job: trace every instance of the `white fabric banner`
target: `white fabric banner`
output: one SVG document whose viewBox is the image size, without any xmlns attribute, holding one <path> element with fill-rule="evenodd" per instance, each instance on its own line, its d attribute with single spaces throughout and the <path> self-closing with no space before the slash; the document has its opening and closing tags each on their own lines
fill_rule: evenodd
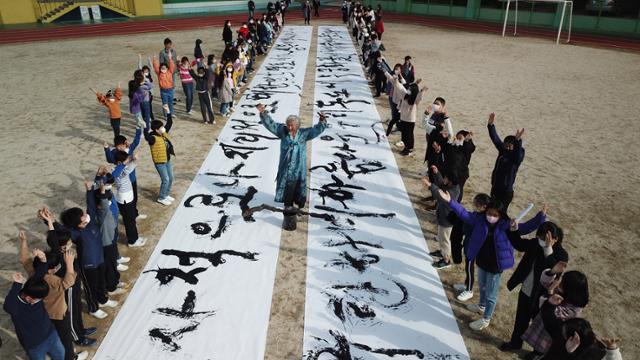
<svg viewBox="0 0 640 360">
<path fill-rule="evenodd" d="M 312 27 L 286 26 L 243 96 L 187 191 L 149 260 L 93 359 L 126 360 L 159 359 L 202 360 L 208 359 L 243 360 L 262 359 L 264 355 L 272 295 L 281 234 L 281 215 L 269 212 L 257 213 L 251 218 L 242 218 L 242 209 L 259 204 L 273 204 L 279 149 L 276 138 L 260 124 L 255 105 L 262 101 L 275 119 L 284 119 L 288 114 L 299 114 L 300 97 L 311 41 Z M 176 143 L 177 161 L 188 161 L 188 144 Z"/>
<path fill-rule="evenodd" d="M 359 60 L 360 51 L 356 51 L 346 27 L 319 26 L 315 96 L 315 112 L 324 111 L 329 115 L 330 128 L 319 138 L 314 140 L 312 153 L 310 211 L 333 214 L 335 218 L 329 221 L 314 217 L 309 218 L 309 226 L 303 359 L 469 359 L 468 354 L 437 272 L 431 265 L 425 240 L 387 140 L 383 137 L 384 131 Z"/>
</svg>

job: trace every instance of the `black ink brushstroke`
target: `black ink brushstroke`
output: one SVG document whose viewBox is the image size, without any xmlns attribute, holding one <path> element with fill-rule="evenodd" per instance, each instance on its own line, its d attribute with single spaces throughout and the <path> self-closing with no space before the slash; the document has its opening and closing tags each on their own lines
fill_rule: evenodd
<svg viewBox="0 0 640 360">
<path fill-rule="evenodd" d="M 341 258 L 332 260 L 328 265 L 335 266 L 343 268 L 349 266 L 355 269 L 361 273 L 365 271 L 370 265 L 380 262 L 380 256 L 373 254 L 365 254 L 358 258 L 354 257 L 346 251 L 340 253 Z"/>
<path fill-rule="evenodd" d="M 218 238 L 227 230 L 229 225 L 228 220 L 229 216 L 225 214 L 221 218 L 219 222 L 218 227 L 215 233 L 211 235 L 211 238 L 214 239 Z"/>
<path fill-rule="evenodd" d="M 185 251 L 173 249 L 162 249 L 161 254 L 168 256 L 174 256 L 178 257 L 179 263 L 182 266 L 188 266 L 196 264 L 194 259 L 204 259 L 210 262 L 213 267 L 217 267 L 222 264 L 227 263 L 223 256 L 233 256 L 240 257 L 246 260 L 253 261 L 257 261 L 256 255 L 260 253 L 252 252 L 240 252 L 233 250 L 219 250 L 213 253 L 189 251 Z"/>
<path fill-rule="evenodd" d="M 231 182 L 232 183 L 216 182 L 212 184 L 219 187 L 237 187 L 237 186 L 239 183 L 239 179 L 236 179 Z"/>
<path fill-rule="evenodd" d="M 207 268 L 201 267 L 195 268 L 189 271 L 190 272 L 185 272 L 178 268 L 162 268 L 158 267 L 158 269 L 154 269 L 145 271 L 143 273 L 155 272 L 156 274 L 155 278 L 159 281 L 161 285 L 166 285 L 170 282 L 176 277 L 181 279 L 187 283 L 194 285 L 198 283 L 198 279 L 195 275 L 203 272 L 207 270 Z"/>
<path fill-rule="evenodd" d="M 149 331 L 149 336 L 154 340 L 159 340 L 163 345 L 167 349 L 172 352 L 175 352 L 181 348 L 175 340 L 182 338 L 183 334 L 189 332 L 195 331 L 200 324 L 195 322 L 193 322 L 187 326 L 177 330 L 173 331 L 163 328 L 154 328 Z"/>
<path fill-rule="evenodd" d="M 194 233 L 198 235 L 204 235 L 209 234 L 212 230 L 212 229 L 207 223 L 203 222 L 196 222 L 198 223 L 191 224 L 191 228 Z"/>
<path fill-rule="evenodd" d="M 394 213 L 367 213 L 369 212 L 362 213 L 346 211 L 336 209 L 328 206 L 320 205 L 315 205 L 314 207 L 319 210 L 321 210 L 335 213 L 342 214 L 350 215 L 356 217 L 377 217 L 389 219 L 394 217 L 397 215 Z"/>
</svg>

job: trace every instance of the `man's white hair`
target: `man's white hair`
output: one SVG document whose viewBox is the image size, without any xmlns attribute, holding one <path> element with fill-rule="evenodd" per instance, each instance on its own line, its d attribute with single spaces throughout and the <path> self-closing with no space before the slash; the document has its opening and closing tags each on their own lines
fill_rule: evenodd
<svg viewBox="0 0 640 360">
<path fill-rule="evenodd" d="M 301 126 L 300 125 L 300 119 L 298 116 L 294 115 L 289 115 L 286 119 L 286 123 L 287 125 L 292 122 L 295 122 L 297 127 Z"/>
</svg>

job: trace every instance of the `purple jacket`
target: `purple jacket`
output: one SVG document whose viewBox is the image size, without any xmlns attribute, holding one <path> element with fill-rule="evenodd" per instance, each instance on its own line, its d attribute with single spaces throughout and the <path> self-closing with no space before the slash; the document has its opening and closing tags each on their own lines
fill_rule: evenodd
<svg viewBox="0 0 640 360">
<path fill-rule="evenodd" d="M 464 223 L 472 226 L 472 232 L 465 251 L 465 256 L 470 260 L 474 260 L 478 254 L 487 237 L 489 226 L 484 213 L 474 212 L 470 213 L 460 204 L 452 199 L 449 204 L 451 209 Z M 514 249 L 507 235 L 510 225 L 510 221 L 502 217 L 496 225 L 494 233 L 495 253 L 496 251 L 498 270 L 503 271 L 513 267 L 514 263 Z M 534 231 L 546 220 L 546 216 L 539 212 L 534 218 L 524 223 L 518 224 L 518 230 L 520 234 L 524 235 Z"/>
<path fill-rule="evenodd" d="M 133 115 L 141 112 L 141 103 L 146 101 L 147 103 L 149 100 L 149 92 L 153 86 L 150 82 L 145 82 L 145 84 L 141 85 L 130 100 L 130 111 Z"/>
</svg>

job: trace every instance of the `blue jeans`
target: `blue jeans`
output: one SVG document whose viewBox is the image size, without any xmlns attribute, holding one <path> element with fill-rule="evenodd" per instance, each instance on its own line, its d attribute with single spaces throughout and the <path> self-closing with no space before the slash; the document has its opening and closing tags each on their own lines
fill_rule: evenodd
<svg viewBox="0 0 640 360">
<path fill-rule="evenodd" d="M 485 307 L 483 318 L 490 320 L 495 309 L 499 290 L 501 282 L 501 277 L 502 273 L 491 273 L 486 271 L 479 267 L 478 266 L 477 272 L 478 278 L 478 282 L 480 289 L 480 297 L 479 304 L 481 307 Z"/>
<path fill-rule="evenodd" d="M 169 195 L 174 177 L 173 174 L 173 169 L 171 160 L 166 163 L 158 164 L 154 164 L 160 176 L 161 180 L 160 190 L 159 197 L 161 199 L 165 199 Z"/>
<path fill-rule="evenodd" d="M 65 350 L 63 345 L 56 330 L 54 328 L 48 338 L 35 348 L 26 350 L 30 360 L 45 360 L 45 356 L 48 354 L 52 360 L 64 360 L 65 356 Z"/>
<path fill-rule="evenodd" d="M 143 116 L 146 125 L 144 130 L 148 130 L 150 128 L 151 114 L 151 107 L 150 102 L 142 102 L 141 105 L 142 116 Z"/>
<path fill-rule="evenodd" d="M 229 105 L 232 103 L 221 103 L 220 106 L 220 111 L 221 115 L 223 115 L 229 110 L 231 106 Z"/>
<path fill-rule="evenodd" d="M 188 112 L 192 110 L 193 101 L 194 97 L 194 85 L 191 81 L 191 83 L 183 83 L 182 85 L 186 98 L 186 111 Z"/>
<path fill-rule="evenodd" d="M 174 113 L 173 102 L 174 94 L 174 90 L 172 89 L 161 89 L 160 91 L 162 104 L 164 105 L 168 105 L 170 113 L 171 113 L 172 117 Z"/>
</svg>

